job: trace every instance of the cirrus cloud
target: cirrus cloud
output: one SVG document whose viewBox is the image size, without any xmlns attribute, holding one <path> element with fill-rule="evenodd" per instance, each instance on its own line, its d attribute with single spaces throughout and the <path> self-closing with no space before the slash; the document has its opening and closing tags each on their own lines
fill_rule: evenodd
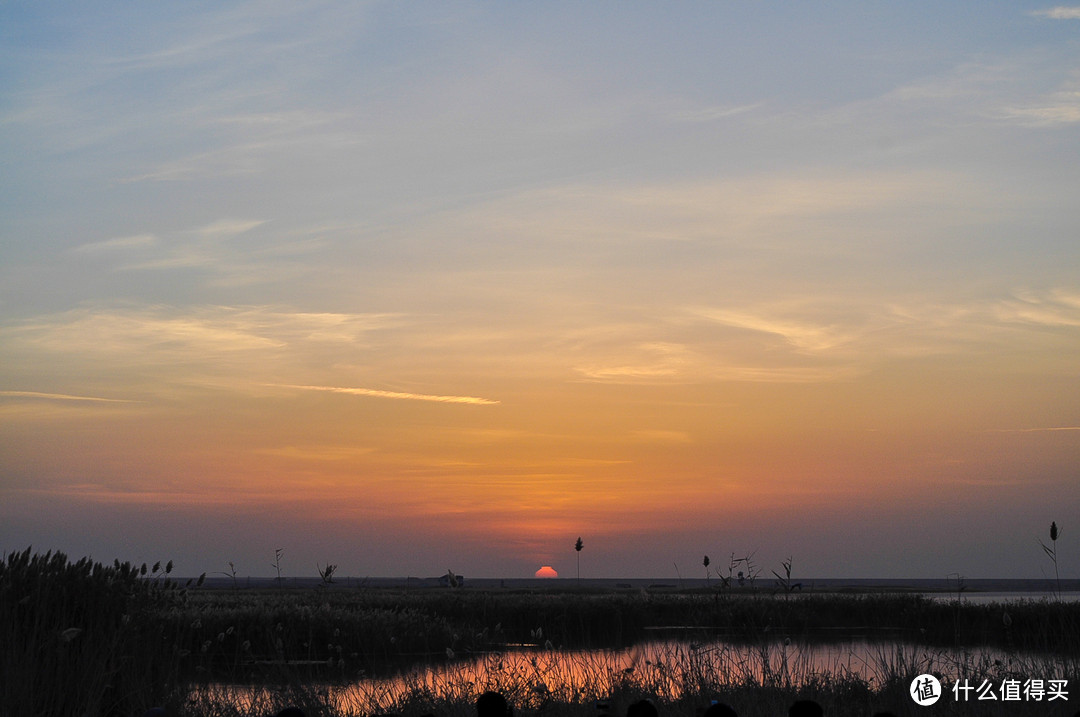
<svg viewBox="0 0 1080 717">
<path fill-rule="evenodd" d="M 1080 6 L 1058 6 L 1048 9 L 1033 11 L 1032 15 L 1054 19 L 1080 19 Z"/>
<path fill-rule="evenodd" d="M 312 391 L 320 391 L 360 396 L 366 396 L 382 398 L 477 405 L 496 405 L 501 401 L 477 397 L 466 396 L 420 394 L 416 393 L 389 391 L 373 389 L 350 387 L 299 385 L 280 385 L 280 387 Z"/>
<path fill-rule="evenodd" d="M 123 399 L 116 399 L 99 397 L 63 394 L 32 391 L 2 390 L 0 393 L 0 397 L 21 398 L 60 401 L 78 401 L 112 403 L 133 403 L 134 401 Z"/>
</svg>

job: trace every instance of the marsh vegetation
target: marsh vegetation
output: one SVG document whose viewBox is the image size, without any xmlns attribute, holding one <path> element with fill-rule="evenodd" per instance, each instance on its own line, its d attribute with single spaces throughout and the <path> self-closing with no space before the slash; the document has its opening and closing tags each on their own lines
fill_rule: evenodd
<svg viewBox="0 0 1080 717">
<path fill-rule="evenodd" d="M 818 699 L 831 715 L 868 715 L 880 708 L 903 714 L 916 707 L 906 693 L 915 674 L 937 673 L 946 685 L 957 680 L 1064 679 L 1080 686 L 1080 604 L 1046 599 L 984 604 L 929 599 L 919 594 L 801 594 L 722 587 L 699 590 L 619 591 L 570 588 L 541 590 L 383 589 L 337 586 L 303 589 L 210 589 L 171 580 L 168 568 L 68 561 L 62 554 L 32 555 L 29 550 L 8 556 L 0 566 L 0 671 L 4 676 L 0 697 L 13 714 L 135 715 L 152 705 L 164 705 L 176 715 L 263 715 L 285 704 L 303 704 L 310 714 L 472 715 L 472 701 L 482 691 L 495 688 L 510 697 L 520 714 L 595 715 L 595 701 L 606 701 L 615 715 L 641 696 L 658 700 L 664 714 L 691 715 L 715 698 L 734 705 L 742 715 L 779 714 L 796 696 Z M 1022 703 L 1003 705 L 1006 714 L 1051 714 L 1057 705 Z"/>
</svg>

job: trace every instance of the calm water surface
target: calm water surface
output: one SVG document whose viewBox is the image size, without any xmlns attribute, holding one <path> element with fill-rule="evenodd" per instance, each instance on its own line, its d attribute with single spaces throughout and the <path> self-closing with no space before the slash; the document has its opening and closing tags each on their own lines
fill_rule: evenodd
<svg viewBox="0 0 1080 717">
<path fill-rule="evenodd" d="M 539 706 L 547 699 L 583 702 L 604 699 L 621 685 L 634 684 L 659 697 L 678 698 L 681 694 L 715 691 L 727 685 L 752 684 L 798 686 L 813 680 L 858 679 L 877 683 L 891 675 L 934 673 L 952 680 L 968 674 L 992 674 L 1049 679 L 1059 672 L 1052 657 L 1010 654 L 995 648 L 945 649 L 913 645 L 880 633 L 877 639 L 853 638 L 840 641 L 793 642 L 782 638 L 758 645 L 739 644 L 718 639 L 698 642 L 661 638 L 669 631 L 660 631 L 655 640 L 624 649 L 564 650 L 524 645 L 479 655 L 447 655 L 443 660 L 411 668 L 393 676 L 364 678 L 342 685 L 324 685 L 321 689 L 342 712 L 373 713 L 386 711 L 410 695 L 470 702 L 480 693 L 491 688 L 509 694 L 519 706 Z M 960 592 L 961 602 L 978 604 L 1049 600 L 1080 601 L 1080 591 L 1063 591 L 1059 596 L 1022 591 Z M 208 686 L 196 697 L 240 704 L 264 704 L 275 688 L 258 686 L 217 684 Z M 933 600 L 957 601 L 957 592 L 932 592 L 925 595 Z"/>
<path fill-rule="evenodd" d="M 1022 601 L 1045 601 L 1080 602 L 1080 592 L 1072 591 L 1063 591 L 1059 594 L 1026 591 L 965 592 L 959 593 L 959 599 L 963 602 L 974 604 L 1004 603 Z M 954 592 L 935 592 L 923 594 L 930 599 L 940 601 L 954 601 L 958 599 L 958 594 Z"/>
<path fill-rule="evenodd" d="M 606 698 L 621 685 L 633 684 L 660 698 L 677 698 L 683 694 L 715 691 L 727 685 L 761 684 L 797 687 L 813 680 L 856 679 L 879 682 L 891 674 L 914 675 L 929 672 L 952 678 L 974 673 L 1026 674 L 1034 678 L 1051 678 L 1047 660 L 1025 658 L 992 649 L 953 650 L 910 645 L 895 641 L 852 640 L 825 644 L 781 641 L 751 646 L 721 641 L 700 642 L 658 641 L 620 650 L 513 649 L 464 658 L 455 655 L 438 664 L 416 667 L 392 677 L 360 679 L 350 684 L 324 687 L 328 697 L 344 712 L 383 712 L 410 695 L 471 701 L 484 690 L 494 689 L 511 696 L 516 704 L 538 706 L 548 699 L 585 702 Z M 261 687 L 218 685 L 207 688 L 206 695 L 236 703 L 251 703 L 267 697 L 273 690 Z"/>
</svg>

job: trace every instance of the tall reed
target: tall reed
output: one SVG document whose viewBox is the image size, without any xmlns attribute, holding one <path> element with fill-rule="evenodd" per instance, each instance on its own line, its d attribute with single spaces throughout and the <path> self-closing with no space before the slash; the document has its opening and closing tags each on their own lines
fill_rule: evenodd
<svg viewBox="0 0 1080 717">
<path fill-rule="evenodd" d="M 179 603 L 179 588 L 165 576 L 173 569 L 170 562 L 163 571 L 159 562 L 152 570 L 116 561 L 110 567 L 84 558 L 72 564 L 63 553 L 32 554 L 29 548 L 22 552 L 13 552 L 0 561 L 0 685 L 0 702 L 5 714 L 65 716 L 135 714 L 163 701 L 175 686 L 178 655 L 172 652 L 172 631 L 150 617 L 165 606 Z"/>
</svg>

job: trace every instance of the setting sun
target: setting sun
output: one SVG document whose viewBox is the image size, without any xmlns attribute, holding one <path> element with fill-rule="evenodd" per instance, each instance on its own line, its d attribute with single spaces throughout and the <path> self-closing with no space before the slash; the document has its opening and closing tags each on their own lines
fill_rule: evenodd
<svg viewBox="0 0 1080 717">
<path fill-rule="evenodd" d="M 554 578 L 559 576 L 556 570 L 550 566 L 545 565 L 536 571 L 535 577 L 540 578 Z"/>
<path fill-rule="evenodd" d="M 1030 545 L 1043 524 L 1080 513 L 1080 241 L 1080 106 L 1076 12 L 1018 4 L 700 3 L 674 10 L 658 4 L 437 4 L 383 3 L 282 4 L 274 10 L 228 1 L 155 5 L 131 14 L 100 3 L 1 3 L 0 208 L 0 550 L 36 545 L 80 556 L 175 559 L 178 572 L 270 573 L 273 548 L 284 547 L 287 572 L 340 561 L 342 574 L 519 576 L 560 563 L 585 578 L 678 576 L 709 555 L 750 554 L 767 576 L 792 554 L 800 572 L 842 576 L 1041 575 Z"/>
</svg>

